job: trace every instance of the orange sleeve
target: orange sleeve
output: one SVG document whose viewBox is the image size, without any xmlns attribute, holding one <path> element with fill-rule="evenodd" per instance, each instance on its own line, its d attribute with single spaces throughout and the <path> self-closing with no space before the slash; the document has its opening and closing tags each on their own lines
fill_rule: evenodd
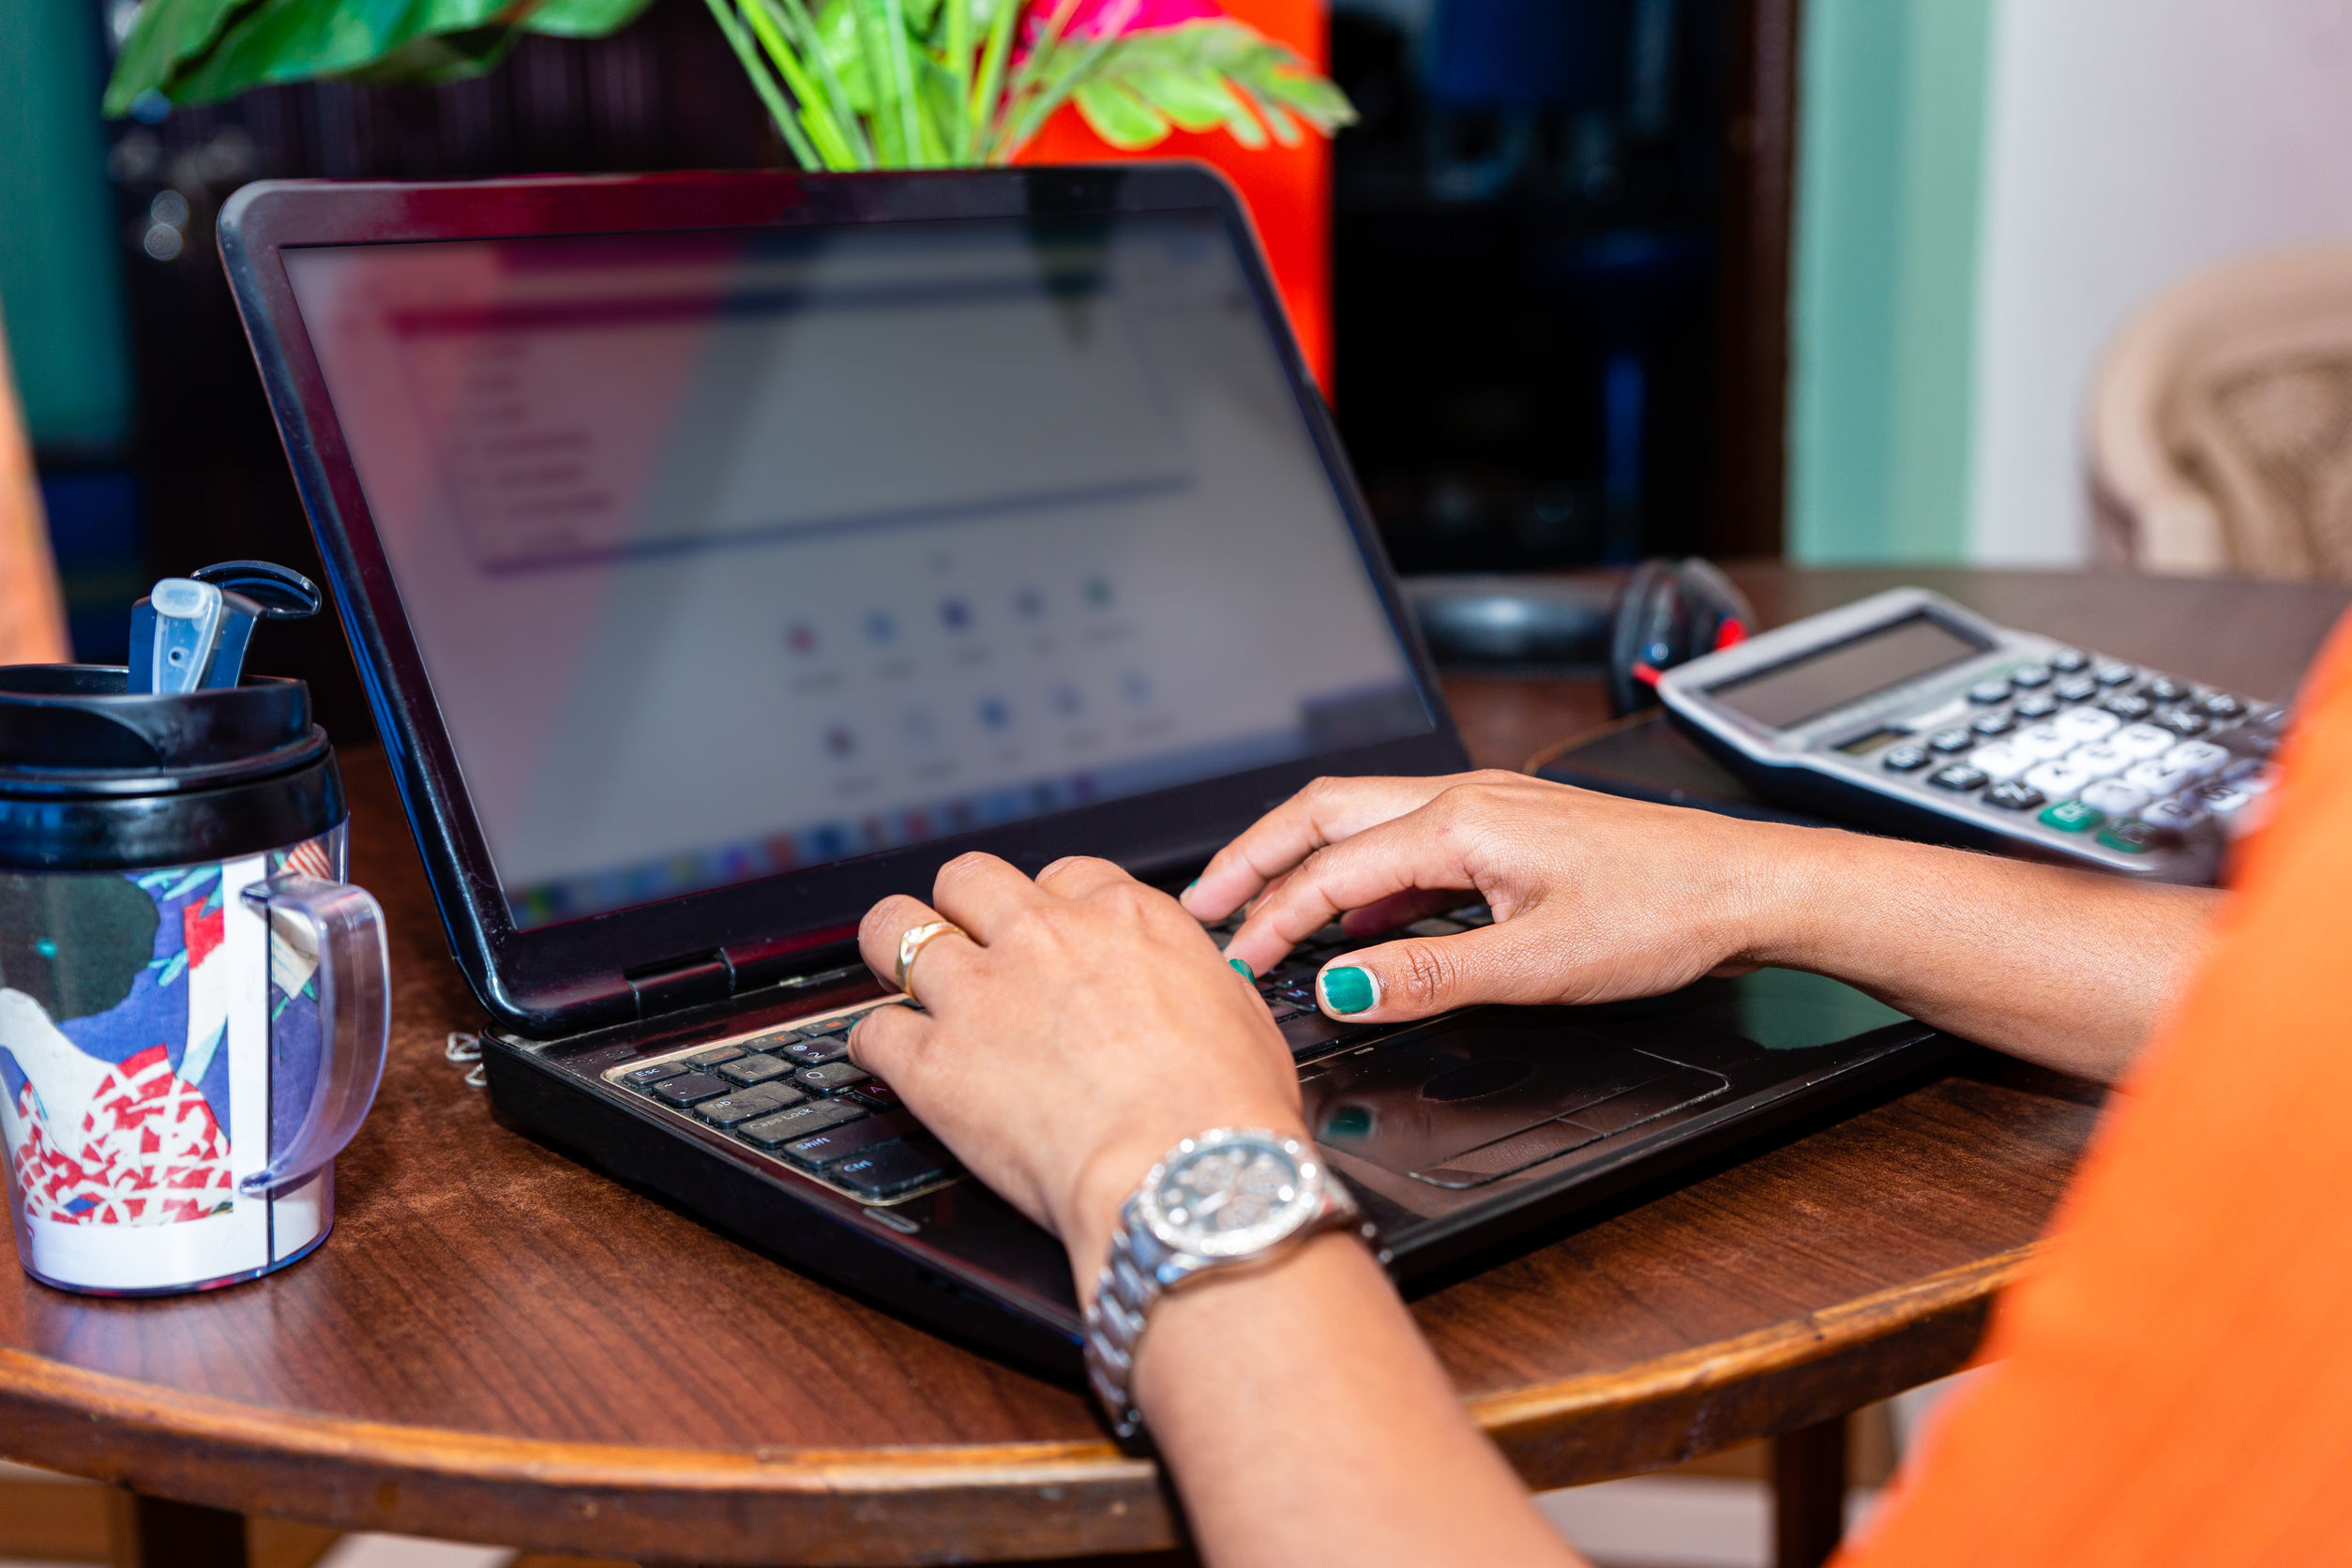
<svg viewBox="0 0 2352 1568">
<path fill-rule="evenodd" d="M 2095 1568 L 2106 1564 L 2294 1564 L 2352 1560 L 2352 617 L 2339 626 L 2297 710 L 2268 824 L 2249 845 L 2209 956 L 2118 1094 L 2054 1225 L 2041 1271 L 2000 1303 L 1983 1354 L 1991 1368 L 1942 1414 L 1877 1525 L 1839 1560 L 1847 1567 Z"/>
</svg>

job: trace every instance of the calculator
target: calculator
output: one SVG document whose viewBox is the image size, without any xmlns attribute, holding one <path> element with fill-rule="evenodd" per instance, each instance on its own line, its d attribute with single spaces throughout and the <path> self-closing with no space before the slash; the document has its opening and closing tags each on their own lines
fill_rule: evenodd
<svg viewBox="0 0 2352 1568">
<path fill-rule="evenodd" d="M 2272 704 L 1993 623 L 1927 590 L 1902 587 L 1770 632 L 1665 671 L 1656 688 L 1669 717 L 1760 794 L 1830 819 L 1914 837 L 2092 865 L 2135 876 L 2182 882 L 2212 882 L 2229 837 L 2250 824 L 2267 790 L 2285 713 Z"/>
</svg>

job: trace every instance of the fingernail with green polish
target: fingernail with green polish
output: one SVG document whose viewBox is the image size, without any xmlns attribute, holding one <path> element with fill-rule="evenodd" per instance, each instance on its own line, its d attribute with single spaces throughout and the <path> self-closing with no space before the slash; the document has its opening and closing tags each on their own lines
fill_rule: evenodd
<svg viewBox="0 0 2352 1568">
<path fill-rule="evenodd" d="M 1180 900 L 1186 897 L 1199 885 L 1199 879 L 1195 879 L 1184 886 L 1179 894 Z"/>
<path fill-rule="evenodd" d="M 1358 1014 L 1374 1006 L 1379 999 L 1378 980 L 1368 970 L 1354 966 L 1329 968 L 1320 973 L 1319 984 L 1324 1004 L 1331 1012 L 1344 1016 Z"/>
<path fill-rule="evenodd" d="M 1256 977 L 1253 968 L 1244 960 L 1235 957 L 1229 957 L 1226 962 L 1245 979 L 1254 982 Z"/>
</svg>

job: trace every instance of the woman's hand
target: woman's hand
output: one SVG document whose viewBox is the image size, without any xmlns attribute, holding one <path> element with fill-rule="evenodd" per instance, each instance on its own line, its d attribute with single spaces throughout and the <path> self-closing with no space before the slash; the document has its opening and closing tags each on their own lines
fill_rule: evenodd
<svg viewBox="0 0 2352 1568">
<path fill-rule="evenodd" d="M 1416 1018 L 1473 1003 L 1587 1003 L 1665 992 L 1710 973 L 1771 964 L 1831 974 L 1936 1027 L 2045 1065 L 2109 1081 L 2127 1067 L 2201 946 L 2220 894 L 1834 831 L 1752 822 L 1620 799 L 1502 772 L 1434 778 L 1325 778 L 1306 788 L 1222 850 L 1183 898 L 1192 914 L 1214 922 L 1257 900 L 1225 951 L 1262 973 L 1309 933 L 1335 917 L 1358 936 L 1386 931 L 1479 896 L 1494 912 L 1492 927 L 1432 938 L 1411 937 L 1340 956 L 1322 970 L 1317 989 L 1325 1010 L 1372 1022 Z"/>
<path fill-rule="evenodd" d="M 1720 969 L 1755 964 L 1758 911 L 1784 906 L 1775 890 L 1778 869 L 1819 834 L 1605 796 L 1515 774 L 1493 771 L 1436 778 L 1321 778 L 1259 821 L 1216 855 L 1182 901 L 1197 917 L 1213 922 L 1257 899 L 1226 953 L 1263 973 L 1311 931 L 1336 918 L 1356 936 L 1394 929 L 1425 913 L 1483 898 L 1496 923 L 1464 934 L 1403 939 L 1345 955 L 1326 969 L 1317 990 L 1327 1011 L 1368 1021 L 1417 1018 L 1474 1003 L 1586 1003 L 1666 992 Z"/>
<path fill-rule="evenodd" d="M 932 904 L 895 895 L 871 909 L 860 927 L 861 952 L 878 975 L 893 975 L 901 934 L 918 925 L 945 918 L 968 934 L 943 934 L 923 946 L 909 980 L 924 1010 L 884 1006 L 867 1016 L 851 1036 L 852 1059 L 893 1086 L 918 1118 L 983 1181 L 1064 1240 L 1083 1298 L 1089 1296 L 1121 1203 L 1155 1159 L 1184 1137 L 1218 1125 L 1255 1125 L 1304 1137 L 1296 1072 L 1265 1004 L 1179 904 L 1101 859 L 1065 858 L 1031 880 L 1000 858 L 972 852 L 949 863 L 936 877 Z"/>
</svg>

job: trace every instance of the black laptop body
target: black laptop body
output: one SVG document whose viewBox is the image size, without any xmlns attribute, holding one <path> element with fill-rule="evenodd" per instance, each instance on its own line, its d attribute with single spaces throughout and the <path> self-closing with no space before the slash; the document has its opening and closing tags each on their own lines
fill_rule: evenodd
<svg viewBox="0 0 2352 1568">
<path fill-rule="evenodd" d="M 1074 1376 L 1079 1326 L 1060 1246 L 984 1189 L 844 1054 L 841 1023 L 885 995 L 852 946 L 860 912 L 972 848 L 1033 869 L 1071 852 L 1105 855 L 1172 887 L 1245 823 L 1318 775 L 1442 774 L 1467 765 L 1442 699 L 1238 201 L 1211 172 L 1178 164 L 838 176 L 764 173 L 426 184 L 269 183 L 240 190 L 221 215 L 221 251 L 457 959 L 494 1023 L 484 1038 L 490 1093 L 505 1120 L 805 1269 L 1027 1366 Z M 1774 970 L 1612 1007 L 1471 1010 L 1410 1028 L 1348 1028 L 1300 1003 L 1333 932 L 1261 983 L 1294 1050 L 1316 1138 L 1377 1223 L 1384 1263 L 1407 1281 L 1919 1066 L 1947 1047 L 1934 1033 L 1832 981 Z M 1473 905 L 1426 928 L 1440 933 L 1487 918 Z"/>
</svg>

